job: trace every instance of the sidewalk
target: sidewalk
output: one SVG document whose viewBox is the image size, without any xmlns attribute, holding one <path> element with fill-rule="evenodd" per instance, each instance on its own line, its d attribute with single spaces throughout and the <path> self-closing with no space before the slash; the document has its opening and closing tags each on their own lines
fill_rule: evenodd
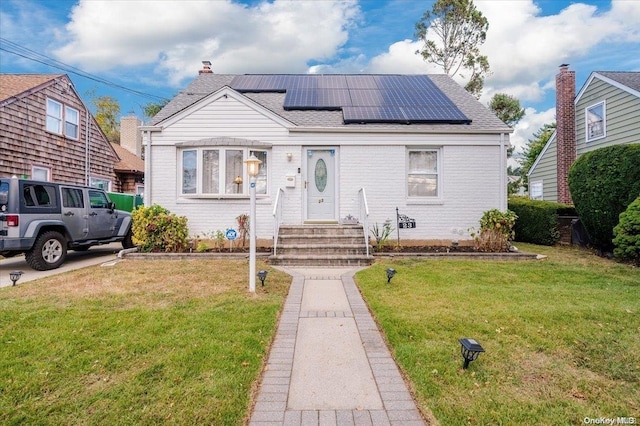
<svg viewBox="0 0 640 426">
<path fill-rule="evenodd" d="M 250 421 L 250 426 L 275 425 L 421 425 L 425 424 L 352 278 L 356 270 L 335 268 L 313 269 L 287 269 L 294 278 L 287 298 Z"/>
</svg>

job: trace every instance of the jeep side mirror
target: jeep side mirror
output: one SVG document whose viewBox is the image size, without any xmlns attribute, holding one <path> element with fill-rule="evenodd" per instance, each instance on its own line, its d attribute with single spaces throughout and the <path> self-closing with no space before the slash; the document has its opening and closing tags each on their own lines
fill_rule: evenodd
<svg viewBox="0 0 640 426">
<path fill-rule="evenodd" d="M 114 212 L 116 205 L 115 207 L 115 202 L 110 201 L 109 203 L 108 201 L 108 208 L 111 214 L 112 213 Z"/>
</svg>

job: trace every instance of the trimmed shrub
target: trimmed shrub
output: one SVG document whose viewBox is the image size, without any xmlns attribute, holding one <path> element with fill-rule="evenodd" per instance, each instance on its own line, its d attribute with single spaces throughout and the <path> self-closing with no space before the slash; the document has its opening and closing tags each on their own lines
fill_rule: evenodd
<svg viewBox="0 0 640 426">
<path fill-rule="evenodd" d="M 158 205 L 153 205 L 149 207 L 138 207 L 132 213 L 133 242 L 140 247 L 141 252 L 181 252 L 187 247 L 188 229 L 186 216 L 179 217 L 169 212 L 169 210 Z"/>
<path fill-rule="evenodd" d="M 516 241 L 551 246 L 557 243 L 560 237 L 560 233 L 558 227 L 558 216 L 566 216 L 575 215 L 574 207 L 549 201 L 533 200 L 523 197 L 510 197 L 508 204 L 508 208 L 516 214 L 518 218 L 514 227 Z"/>
<path fill-rule="evenodd" d="M 640 195 L 640 144 L 630 144 L 607 147 L 595 150 L 584 154 L 574 163 L 569 172 L 569 185 L 572 197 L 577 213 L 589 235 L 592 244 L 600 250 L 610 252 L 613 248 L 613 230 L 619 220 L 619 215 L 626 210 L 627 206 Z"/>
<path fill-rule="evenodd" d="M 472 232 L 471 235 L 474 238 L 477 249 L 481 251 L 492 252 L 502 252 L 509 251 L 514 235 L 513 228 L 517 219 L 516 214 L 509 210 L 502 212 L 496 208 L 485 212 L 480 220 L 480 230 L 478 233 Z"/>
<path fill-rule="evenodd" d="M 614 236 L 613 243 L 615 247 L 614 252 L 615 258 L 621 261 L 630 262 L 640 266 L 640 197 L 637 197 L 620 216 L 620 220 L 618 224 L 614 229 Z"/>
</svg>

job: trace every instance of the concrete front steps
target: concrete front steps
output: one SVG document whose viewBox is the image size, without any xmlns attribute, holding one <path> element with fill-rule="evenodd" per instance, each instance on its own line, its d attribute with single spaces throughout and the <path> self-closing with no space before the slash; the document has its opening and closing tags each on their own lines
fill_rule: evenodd
<svg viewBox="0 0 640 426">
<path fill-rule="evenodd" d="M 315 224 L 311 225 L 284 225 L 280 227 L 277 245 L 276 255 L 269 258 L 271 264 L 289 266 L 365 266 L 373 263 L 373 256 L 367 256 L 363 229 L 363 225 L 338 225 Z"/>
</svg>

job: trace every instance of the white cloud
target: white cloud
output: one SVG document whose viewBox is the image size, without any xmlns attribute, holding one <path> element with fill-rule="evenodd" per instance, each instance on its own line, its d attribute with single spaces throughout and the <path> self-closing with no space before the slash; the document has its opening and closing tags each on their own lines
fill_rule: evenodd
<svg viewBox="0 0 640 426">
<path fill-rule="evenodd" d="M 156 64 L 157 70 L 174 85 L 179 85 L 184 78 L 195 76 L 201 60 L 212 60 L 215 72 L 241 73 L 258 72 L 305 72 L 309 60 L 326 60 L 335 56 L 339 48 L 347 42 L 349 28 L 361 13 L 356 2 L 349 0 L 332 2 L 324 1 L 296 1 L 276 0 L 251 7 L 228 1 L 205 2 L 201 1 L 107 2 L 83 0 L 72 10 L 71 20 L 66 28 L 71 38 L 70 42 L 55 52 L 58 58 L 92 72 L 103 71 L 119 67 L 133 67 L 145 64 Z"/>
<path fill-rule="evenodd" d="M 528 144 L 529 139 L 532 139 L 533 134 L 543 127 L 546 124 L 550 124 L 555 122 L 555 107 L 544 111 L 537 112 L 534 108 L 525 108 L 525 115 L 521 121 L 514 126 L 514 132 L 511 134 L 510 139 L 511 145 L 515 147 L 513 157 L 518 159 L 522 154 L 524 149 Z"/>
</svg>

